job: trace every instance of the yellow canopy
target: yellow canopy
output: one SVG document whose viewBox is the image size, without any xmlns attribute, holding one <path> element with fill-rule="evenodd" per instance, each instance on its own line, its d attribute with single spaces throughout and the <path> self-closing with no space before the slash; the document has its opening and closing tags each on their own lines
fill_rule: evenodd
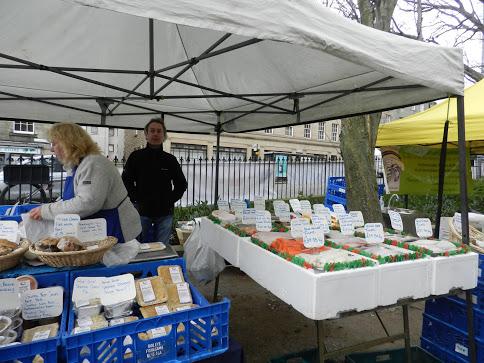
<svg viewBox="0 0 484 363">
<path fill-rule="evenodd" d="M 449 106 L 449 99 L 430 108 L 422 112 L 414 114 L 396 121 L 381 125 L 379 128 L 377 139 L 377 147 L 386 146 L 409 145 L 424 145 L 441 144 L 445 122 L 448 116 L 449 122 L 448 142 L 450 145 L 457 145 L 458 137 L 456 99 L 451 97 Z M 471 149 L 471 153 L 479 153 L 484 152 L 484 80 L 483 80 L 464 90 L 465 118 L 466 140 Z"/>
</svg>

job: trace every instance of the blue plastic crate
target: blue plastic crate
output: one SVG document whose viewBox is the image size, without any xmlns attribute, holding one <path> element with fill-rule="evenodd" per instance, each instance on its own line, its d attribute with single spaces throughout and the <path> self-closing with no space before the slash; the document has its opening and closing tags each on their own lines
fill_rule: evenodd
<svg viewBox="0 0 484 363">
<path fill-rule="evenodd" d="M 421 348 L 430 353 L 443 362 L 448 363 L 465 363 L 469 361 L 456 355 L 444 348 L 437 345 L 425 338 L 421 336 Z"/>
<path fill-rule="evenodd" d="M 460 330 L 467 331 L 467 325 L 466 304 L 464 300 L 452 297 L 445 298 L 433 299 L 426 300 L 425 313 L 432 317 L 449 324 Z M 474 326 L 475 336 L 484 340 L 484 312 L 474 307 Z"/>
<path fill-rule="evenodd" d="M 0 346 L 0 362 L 4 362 L 19 361 L 23 363 L 31 363 L 37 355 L 42 357 L 44 363 L 56 363 L 61 360 L 59 356 L 63 333 L 65 332 L 67 320 L 70 296 L 69 289 L 69 280 L 68 273 L 64 272 L 58 272 L 35 276 L 38 283 L 39 288 L 51 287 L 56 286 L 60 286 L 64 288 L 64 292 L 63 311 L 59 325 L 59 333 L 57 337 L 29 343 L 18 344 L 2 348 Z"/>
<path fill-rule="evenodd" d="M 66 333 L 63 338 L 67 361 L 83 363 L 86 359 L 91 363 L 111 362 L 140 363 L 155 361 L 160 362 L 191 362 L 223 353 L 228 349 L 228 330 L 230 302 L 226 299 L 221 302 L 211 304 L 191 285 L 191 292 L 194 302 L 200 307 L 124 324 L 75 335 L 71 334 L 75 323 L 75 316 L 71 306 Z M 161 265 L 180 265 L 185 273 L 185 266 L 183 258 L 172 259 L 133 264 L 124 266 L 73 271 L 69 274 L 71 291 L 76 277 L 83 276 L 113 276 L 128 273 L 134 274 L 136 279 L 157 275 L 157 267 Z M 142 333 L 154 328 L 172 326 L 168 335 L 148 340 L 143 340 L 138 337 L 138 333 Z M 184 324 L 184 331 L 177 331 L 178 324 Z"/>
<path fill-rule="evenodd" d="M 324 205 L 332 210 L 332 204 L 341 204 L 346 207 L 347 202 L 346 199 L 346 184 L 345 177 L 328 177 L 326 192 L 325 196 Z M 381 196 L 384 194 L 384 185 L 379 183 L 378 188 L 378 195 Z"/>
<path fill-rule="evenodd" d="M 423 315 L 422 330 L 422 334 L 421 336 L 439 347 L 443 347 L 448 351 L 465 361 L 468 361 L 468 341 L 467 332 L 462 330 L 424 313 Z M 475 338 L 477 354 L 477 362 L 484 362 L 484 342 L 481 338 Z"/>
<path fill-rule="evenodd" d="M 21 214 L 23 214 L 28 212 L 31 210 L 41 205 L 39 204 L 24 204 L 20 205 L 15 205 L 17 206 L 9 205 L 4 205 L 0 206 L 0 220 L 14 220 L 18 222 L 21 222 Z M 12 208 L 14 208 L 12 215 L 4 215 Z"/>
</svg>

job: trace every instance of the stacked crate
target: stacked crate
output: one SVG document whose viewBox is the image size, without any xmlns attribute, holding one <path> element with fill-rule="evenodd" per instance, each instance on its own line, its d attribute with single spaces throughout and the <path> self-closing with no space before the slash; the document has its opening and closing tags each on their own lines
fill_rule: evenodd
<svg viewBox="0 0 484 363">
<path fill-rule="evenodd" d="M 437 299 L 427 300 L 425 307 L 425 311 L 423 317 L 421 343 L 422 348 L 428 351 L 445 362 L 469 362 L 469 342 L 467 334 L 467 326 L 466 303 L 464 298 L 451 296 Z M 479 255 L 479 280 L 476 288 L 472 292 L 475 337 L 478 362 L 484 362 L 484 276 L 481 275 L 484 268 L 484 255 Z"/>
</svg>

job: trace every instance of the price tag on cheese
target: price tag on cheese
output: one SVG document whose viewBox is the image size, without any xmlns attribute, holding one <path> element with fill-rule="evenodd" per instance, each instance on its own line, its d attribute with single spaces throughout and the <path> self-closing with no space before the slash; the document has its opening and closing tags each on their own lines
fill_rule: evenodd
<svg viewBox="0 0 484 363">
<path fill-rule="evenodd" d="M 304 226 L 308 226 L 310 222 L 306 219 L 302 218 L 296 218 L 291 220 L 291 228 L 290 232 L 292 237 L 295 238 L 299 238 L 303 237 Z"/>
<path fill-rule="evenodd" d="M 257 211 L 256 218 L 256 229 L 257 231 L 266 232 L 270 232 L 272 229 L 272 225 L 271 216 L 270 212 L 266 211 Z"/>
<path fill-rule="evenodd" d="M 383 225 L 380 223 L 367 223 L 364 225 L 365 233 L 365 238 L 366 242 L 372 244 L 376 244 L 384 242 L 384 236 Z"/>
<path fill-rule="evenodd" d="M 256 216 L 257 210 L 254 208 L 247 208 L 242 210 L 242 223 L 245 224 L 256 224 Z"/>
<path fill-rule="evenodd" d="M 341 204 L 333 204 L 332 207 L 334 212 L 339 215 L 340 214 L 346 214 L 346 212 L 345 207 Z"/>
<path fill-rule="evenodd" d="M 247 206 L 245 202 L 239 199 L 231 199 L 230 204 L 231 210 L 235 212 L 240 212 L 241 215 L 242 213 L 242 211 L 247 208 Z"/>
<path fill-rule="evenodd" d="M 352 217 L 348 214 L 340 214 L 338 215 L 338 219 L 340 226 L 340 230 L 343 235 L 351 236 L 354 235 L 354 226 Z"/>
<path fill-rule="evenodd" d="M 308 226 L 304 226 L 303 231 L 303 243 L 306 248 L 315 248 L 324 246 L 324 234 L 323 230 L 320 226 L 310 225 Z"/>
<path fill-rule="evenodd" d="M 359 227 L 363 227 L 365 223 L 364 220 L 363 215 L 361 211 L 350 211 L 349 214 L 351 217 L 353 221 L 353 224 L 355 228 Z"/>
<path fill-rule="evenodd" d="M 10 278 L 6 279 L 0 279 L 0 306 L 2 310 L 11 310 L 16 309 L 20 306 L 19 293 L 19 282 L 14 278 Z"/>
<path fill-rule="evenodd" d="M 459 213 L 455 213 L 453 217 L 453 218 L 452 222 L 454 226 L 458 233 L 462 233 L 462 229 L 461 214 Z"/>
<path fill-rule="evenodd" d="M 80 216 L 76 214 L 60 214 L 55 217 L 54 222 L 54 237 L 72 236 L 77 237 L 78 229 L 78 225 L 80 220 Z"/>
<path fill-rule="evenodd" d="M 266 208 L 266 204 L 265 206 L 266 200 L 265 198 L 260 196 L 256 196 L 254 199 L 254 208 L 257 210 L 264 211 Z"/>
<path fill-rule="evenodd" d="M 322 214 L 323 212 L 324 211 L 328 209 L 322 204 L 314 204 L 313 206 L 313 210 L 314 214 Z"/>
<path fill-rule="evenodd" d="M 217 203 L 218 209 L 221 210 L 225 211 L 230 212 L 230 209 L 228 201 L 224 200 L 219 200 Z"/>
<path fill-rule="evenodd" d="M 62 314 L 63 308 L 63 288 L 58 286 L 53 287 L 25 291 L 21 296 L 21 302 L 22 316 L 24 320 L 32 320 L 56 317 Z"/>
<path fill-rule="evenodd" d="M 423 238 L 428 238 L 432 236 L 433 234 L 431 223 L 431 222 L 429 218 L 416 218 L 415 221 L 416 233 L 418 237 Z"/>
<path fill-rule="evenodd" d="M 1 239 L 5 239 L 7 240 L 18 244 L 19 242 L 18 227 L 18 222 L 16 221 L 11 221 L 5 220 L 7 221 L 0 221 L 0 237 Z"/>
<path fill-rule="evenodd" d="M 72 297 L 72 302 L 84 301 L 96 298 L 100 298 L 103 305 L 111 305 L 129 300 L 134 299 L 136 295 L 136 291 L 133 274 L 123 274 L 123 275 L 108 277 L 77 277 L 74 282 Z"/>
<path fill-rule="evenodd" d="M 329 233 L 329 226 L 325 217 L 325 216 L 317 214 L 314 214 L 311 216 L 312 224 L 315 226 L 322 228 L 323 232 L 325 233 Z"/>
<path fill-rule="evenodd" d="M 78 222 L 78 229 L 77 236 L 80 241 L 83 242 L 97 241 L 105 239 L 107 236 L 107 229 L 106 220 L 103 218 L 98 218 L 94 219 L 90 219 L 84 220 Z"/>
<path fill-rule="evenodd" d="M 403 224 L 401 216 L 398 212 L 390 210 L 388 212 L 390 219 L 392 228 L 395 230 L 400 231 L 400 232 L 403 231 Z"/>
<path fill-rule="evenodd" d="M 310 202 L 307 200 L 301 200 L 300 202 L 301 210 L 301 214 L 305 215 L 310 217 L 312 213 L 312 210 Z"/>
<path fill-rule="evenodd" d="M 278 205 L 287 204 L 282 200 L 274 200 L 273 203 L 273 207 L 274 211 L 275 211 Z"/>
<path fill-rule="evenodd" d="M 292 209 L 295 213 L 301 213 L 301 205 L 299 200 L 297 199 L 291 199 L 290 198 L 289 203 Z"/>
</svg>

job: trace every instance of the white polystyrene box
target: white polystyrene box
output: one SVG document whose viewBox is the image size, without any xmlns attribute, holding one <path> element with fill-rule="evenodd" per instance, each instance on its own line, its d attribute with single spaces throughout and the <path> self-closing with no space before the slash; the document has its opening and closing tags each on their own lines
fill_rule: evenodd
<svg viewBox="0 0 484 363">
<path fill-rule="evenodd" d="M 383 306 L 395 304 L 401 299 L 411 298 L 415 299 L 425 297 L 430 295 L 431 285 L 432 259 L 428 258 L 419 259 L 392 263 L 382 264 L 378 272 L 378 305 Z"/>
<path fill-rule="evenodd" d="M 201 223 L 201 234 L 202 242 L 210 247 L 235 267 L 240 267 L 239 260 L 239 244 L 240 240 L 250 240 L 250 237 L 240 237 L 237 235 L 219 225 L 214 223 L 207 218 L 202 218 Z"/>
<path fill-rule="evenodd" d="M 461 289 L 465 290 L 474 288 L 477 286 L 478 276 L 478 253 L 470 252 L 465 254 L 450 256 L 436 257 L 432 258 L 431 295 L 439 295 L 448 293 L 451 289 Z"/>
<path fill-rule="evenodd" d="M 353 310 L 362 311 L 377 307 L 377 266 L 358 269 L 324 273 L 319 273 L 298 266 L 248 241 L 240 241 L 240 268 L 259 284 L 290 305 L 307 317 L 314 320 L 319 320 L 337 317 L 339 313 Z"/>
</svg>

